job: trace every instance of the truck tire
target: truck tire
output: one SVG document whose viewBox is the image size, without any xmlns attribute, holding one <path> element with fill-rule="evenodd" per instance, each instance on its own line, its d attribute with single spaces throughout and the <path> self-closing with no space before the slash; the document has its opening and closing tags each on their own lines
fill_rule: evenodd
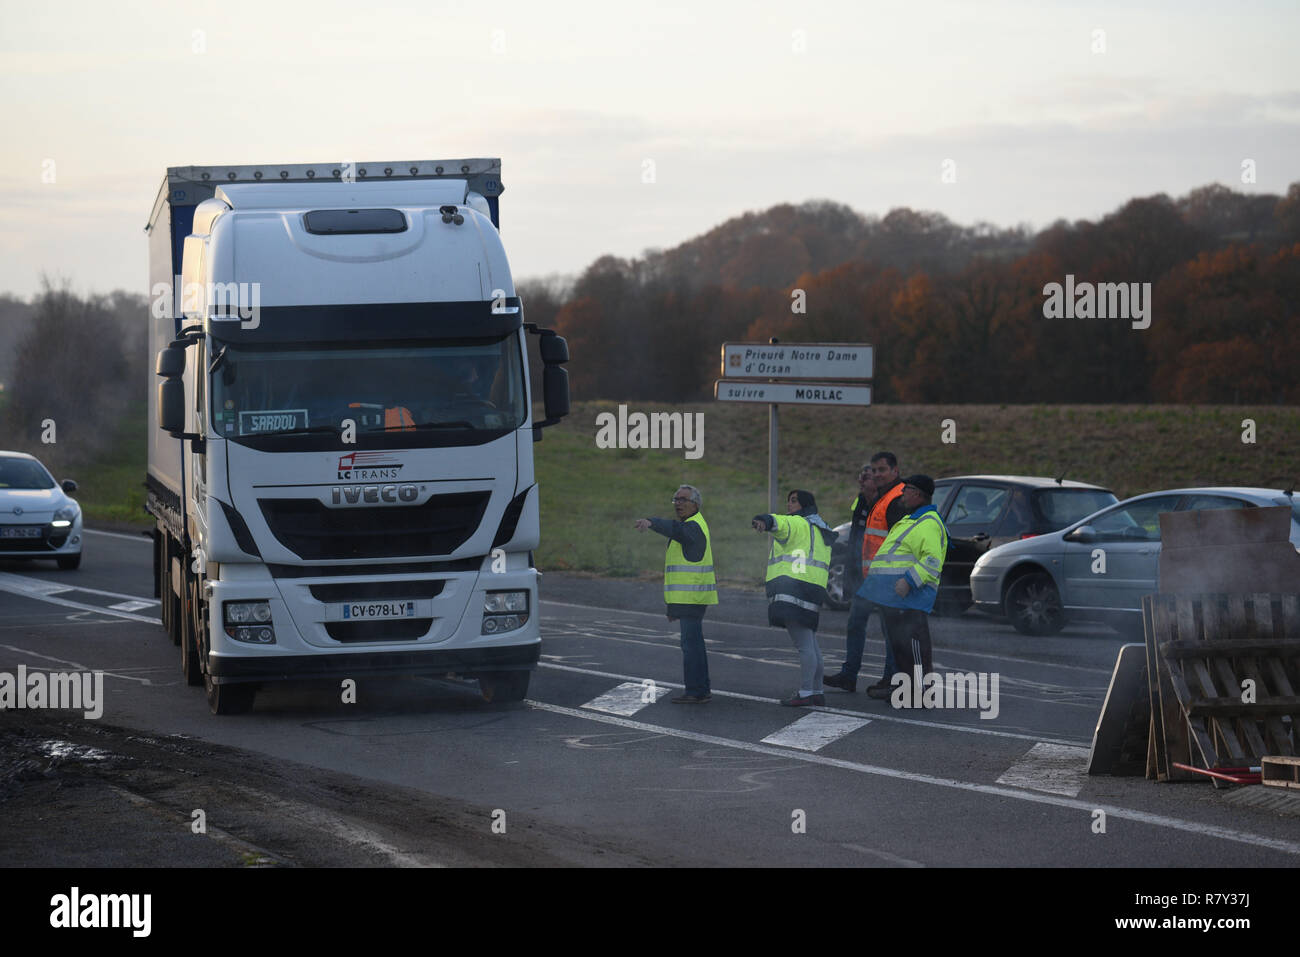
<svg viewBox="0 0 1300 957">
<path fill-rule="evenodd" d="M 182 604 L 183 608 L 181 634 L 181 669 L 188 686 L 196 687 L 204 683 L 199 646 L 198 588 L 196 579 L 187 574 Z"/>
<path fill-rule="evenodd" d="M 215 715 L 233 715 L 246 713 L 251 710 L 258 689 L 256 683 L 218 684 L 213 682 L 211 675 L 204 675 L 205 689 L 210 710 Z"/>
<path fill-rule="evenodd" d="M 481 693 L 485 701 L 492 703 L 506 703 L 522 701 L 526 696 L 531 674 L 527 669 L 520 671 L 507 671 L 484 673 L 478 675 Z"/>
</svg>

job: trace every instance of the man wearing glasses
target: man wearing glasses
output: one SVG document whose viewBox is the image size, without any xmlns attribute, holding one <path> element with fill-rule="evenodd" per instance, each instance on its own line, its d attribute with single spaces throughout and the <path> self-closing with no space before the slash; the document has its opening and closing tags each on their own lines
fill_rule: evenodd
<svg viewBox="0 0 1300 957">
<path fill-rule="evenodd" d="M 683 655 L 685 693 L 672 699 L 672 703 L 687 704 L 705 703 L 711 699 L 706 650 L 702 630 L 702 623 L 707 605 L 717 604 L 718 599 L 708 526 L 700 513 L 702 498 L 700 491 L 693 486 L 681 485 L 671 500 L 677 519 L 647 518 L 638 519 L 633 526 L 640 531 L 651 529 L 669 539 L 665 559 L 664 596 L 668 620 L 679 622 Z"/>
</svg>

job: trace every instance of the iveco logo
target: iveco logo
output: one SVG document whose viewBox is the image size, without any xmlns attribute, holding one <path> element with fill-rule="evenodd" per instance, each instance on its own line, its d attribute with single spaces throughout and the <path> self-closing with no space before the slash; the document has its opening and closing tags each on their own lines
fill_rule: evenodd
<svg viewBox="0 0 1300 957">
<path fill-rule="evenodd" d="M 379 504 L 413 503 L 418 497 L 418 491 L 415 485 L 405 484 L 403 485 L 344 486 L 332 488 L 332 505 Z"/>
</svg>

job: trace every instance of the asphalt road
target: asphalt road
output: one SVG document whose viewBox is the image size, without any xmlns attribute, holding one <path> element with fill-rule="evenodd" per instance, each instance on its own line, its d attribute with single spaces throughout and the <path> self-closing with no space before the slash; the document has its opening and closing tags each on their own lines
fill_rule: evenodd
<svg viewBox="0 0 1300 957">
<path fill-rule="evenodd" d="M 714 697 L 708 705 L 676 706 L 667 700 L 682 687 L 677 627 L 664 619 L 656 585 L 545 574 L 542 580 L 543 657 L 523 705 L 487 705 L 474 683 L 420 678 L 361 681 L 356 704 L 343 704 L 337 684 L 268 687 L 249 715 L 221 719 L 210 714 L 201 690 L 184 686 L 177 652 L 156 622 L 147 538 L 90 532 L 81 569 L 62 573 L 50 565 L 0 562 L 0 672 L 39 669 L 105 671 L 104 724 L 167 739 L 238 749 L 265 766 L 284 761 L 385 789 L 427 809 L 445 804 L 490 836 L 493 822 L 526 821 L 532 835 L 552 831 L 570 846 L 602 847 L 619 863 L 764 866 L 1292 867 L 1300 860 L 1300 816 L 1237 803 L 1207 784 L 1157 784 L 1138 778 L 1086 777 L 1088 748 L 1121 638 L 1100 626 L 1075 626 L 1050 639 L 1026 639 L 1003 623 L 975 614 L 932 621 L 936 671 L 984 672 L 998 677 L 998 714 L 984 719 L 979 709 L 904 711 L 859 694 L 829 691 L 824 709 L 786 709 L 776 703 L 797 687 L 797 658 L 783 630 L 766 627 L 762 595 L 726 591 L 705 624 Z M 829 668 L 842 660 L 845 613 L 824 613 L 820 633 Z M 883 649 L 873 621 L 865 667 L 878 675 Z M 7 712 L 0 721 L 23 722 L 22 712 Z"/>
</svg>

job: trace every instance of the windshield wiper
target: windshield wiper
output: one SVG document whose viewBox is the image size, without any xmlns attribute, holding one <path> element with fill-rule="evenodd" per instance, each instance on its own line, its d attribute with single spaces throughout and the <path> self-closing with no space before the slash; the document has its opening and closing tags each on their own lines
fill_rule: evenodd
<svg viewBox="0 0 1300 957">
<path fill-rule="evenodd" d="M 449 428 L 463 428 L 474 430 L 475 426 L 470 422 L 462 420 L 457 420 L 453 421 L 420 423 L 413 426 L 407 426 L 404 430 L 427 430 Z M 392 429 L 386 431 L 402 431 L 402 429 Z"/>
<path fill-rule="evenodd" d="M 328 433 L 336 435 L 341 435 L 343 429 L 339 426 L 327 425 L 320 425 L 306 428 L 282 431 L 272 431 L 252 433 L 253 436 L 282 436 L 304 434 L 313 434 Z"/>
</svg>

